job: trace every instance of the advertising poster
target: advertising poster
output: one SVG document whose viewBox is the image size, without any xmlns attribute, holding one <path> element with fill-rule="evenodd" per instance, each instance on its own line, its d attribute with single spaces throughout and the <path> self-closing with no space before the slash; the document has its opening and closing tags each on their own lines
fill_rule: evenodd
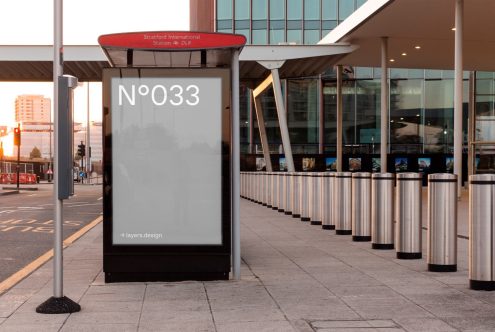
<svg viewBox="0 0 495 332">
<path fill-rule="evenodd" d="M 447 174 L 448 173 L 453 173 L 454 165 L 454 158 L 452 157 L 446 157 L 445 164 Z"/>
<path fill-rule="evenodd" d="M 372 171 L 375 172 L 380 172 L 381 170 L 381 162 L 380 158 L 372 158 Z"/>
<path fill-rule="evenodd" d="M 284 157 L 280 157 L 279 160 L 279 170 L 282 171 L 287 171 L 287 167 L 286 158 Z"/>
<path fill-rule="evenodd" d="M 329 157 L 325 158 L 325 170 L 328 171 L 336 171 L 337 169 L 336 158 L 334 157 Z"/>
<path fill-rule="evenodd" d="M 256 160 L 256 170 L 259 171 L 266 171 L 266 163 L 264 158 L 262 157 L 257 157 Z"/>
<path fill-rule="evenodd" d="M 302 167 L 303 171 L 313 171 L 315 168 L 316 161 L 315 158 L 303 158 L 302 163 Z"/>
<path fill-rule="evenodd" d="M 429 172 L 431 165 L 431 158 L 425 157 L 421 157 L 423 158 L 418 158 L 418 171 L 421 172 L 425 172 L 425 173 Z"/>
<path fill-rule="evenodd" d="M 222 82 L 220 77 L 161 77 L 157 76 L 115 77 L 111 78 L 112 190 L 112 245 L 222 245 Z"/>
<path fill-rule="evenodd" d="M 408 169 L 408 158 L 404 157 L 399 157 L 395 158 L 395 168 L 396 172 L 406 172 Z"/>
<path fill-rule="evenodd" d="M 360 171 L 361 169 L 361 158 L 349 158 L 349 171 L 353 172 L 354 171 Z"/>
</svg>

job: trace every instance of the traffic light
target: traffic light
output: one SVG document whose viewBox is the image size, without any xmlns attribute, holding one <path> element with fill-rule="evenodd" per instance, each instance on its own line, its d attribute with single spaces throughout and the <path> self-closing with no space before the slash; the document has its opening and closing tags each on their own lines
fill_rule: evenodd
<svg viewBox="0 0 495 332">
<path fill-rule="evenodd" d="M 85 145 L 81 142 L 82 143 L 78 145 L 78 153 L 77 151 L 78 156 L 83 157 L 85 156 Z"/>
<path fill-rule="evenodd" d="M 20 146 L 21 142 L 21 131 L 19 126 L 15 128 L 14 129 L 14 145 L 16 146 Z"/>
</svg>

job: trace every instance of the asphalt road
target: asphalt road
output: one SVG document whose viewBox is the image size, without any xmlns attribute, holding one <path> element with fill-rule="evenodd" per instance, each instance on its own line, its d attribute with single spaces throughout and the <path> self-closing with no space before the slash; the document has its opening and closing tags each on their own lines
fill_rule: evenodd
<svg viewBox="0 0 495 332">
<path fill-rule="evenodd" d="M 54 230 L 53 217 L 54 219 L 53 184 L 40 184 L 37 191 L 22 191 L 18 194 L 8 195 L 0 195 L 0 283 L 49 250 L 53 248 Z M 71 199 L 64 201 L 64 240 L 102 214 L 102 190 L 101 185 L 76 185 L 75 194 Z"/>
</svg>

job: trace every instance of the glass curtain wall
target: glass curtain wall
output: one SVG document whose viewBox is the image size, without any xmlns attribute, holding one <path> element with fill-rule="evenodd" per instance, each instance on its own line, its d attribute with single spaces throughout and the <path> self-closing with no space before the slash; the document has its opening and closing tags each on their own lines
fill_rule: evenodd
<svg viewBox="0 0 495 332">
<path fill-rule="evenodd" d="M 495 173 L 495 83 L 495 73 L 489 72 L 476 72 L 475 88 L 474 131 L 473 140 L 478 143 L 475 145 L 474 169 L 475 173 Z"/>
<path fill-rule="evenodd" d="M 288 88 L 287 105 L 289 133 L 292 147 L 293 153 L 318 153 L 319 130 L 318 83 L 317 79 L 306 79 L 302 80 L 288 80 L 287 84 Z"/>
<path fill-rule="evenodd" d="M 343 97 L 343 135 L 344 153 L 374 153 L 379 151 L 380 127 L 380 80 L 344 80 L 342 89 Z M 323 95 L 324 99 L 325 147 L 325 153 L 335 153 L 336 149 L 336 81 L 324 81 Z"/>
<path fill-rule="evenodd" d="M 303 44 L 315 44 L 367 0 L 216 0 L 217 14 L 217 31 L 243 34 L 248 38 L 248 44 L 271 44 L 275 45 L 288 43 Z"/>
</svg>

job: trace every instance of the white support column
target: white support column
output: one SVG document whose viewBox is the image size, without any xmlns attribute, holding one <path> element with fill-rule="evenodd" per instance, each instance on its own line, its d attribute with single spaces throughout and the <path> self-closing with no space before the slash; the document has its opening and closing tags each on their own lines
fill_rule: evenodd
<svg viewBox="0 0 495 332">
<path fill-rule="evenodd" d="M 279 123 L 280 130 L 285 157 L 287 165 L 288 172 L 294 172 L 295 170 L 293 159 L 288 128 L 287 121 L 286 113 L 286 109 L 284 104 L 281 86 L 278 69 L 271 69 L 272 81 L 275 99 Z"/>
<path fill-rule="evenodd" d="M 232 175 L 232 245 L 232 268 L 234 280 L 240 280 L 241 253 L 240 238 L 240 179 L 240 152 L 239 103 L 239 88 L 239 51 L 237 50 L 233 53 L 232 60 L 232 129 Z"/>
<path fill-rule="evenodd" d="M 455 81 L 454 100 L 454 172 L 458 177 L 458 197 L 461 198 L 462 178 L 462 156 L 463 134 L 462 127 L 463 99 L 463 0 L 456 0 L 455 7 L 455 76 L 454 83 Z"/>
<path fill-rule="evenodd" d="M 336 112 L 336 144 L 336 163 L 337 171 L 342 173 L 343 144 L 343 109 L 342 86 L 342 74 L 343 76 L 342 69 L 343 71 L 342 65 L 337 65 L 337 89 Z"/>
<path fill-rule="evenodd" d="M 380 164 L 381 172 L 387 172 L 388 135 L 389 131 L 388 97 L 388 52 L 388 37 L 382 37 L 381 40 L 381 107 L 380 144 Z"/>
<path fill-rule="evenodd" d="M 272 172 L 273 170 L 270 157 L 270 152 L 267 138 L 266 129 L 265 125 L 263 112 L 260 100 L 259 101 L 258 95 L 255 95 L 255 91 L 253 91 L 253 96 L 255 109 L 258 125 L 262 147 L 264 157 L 266 166 L 266 172 Z"/>
</svg>

